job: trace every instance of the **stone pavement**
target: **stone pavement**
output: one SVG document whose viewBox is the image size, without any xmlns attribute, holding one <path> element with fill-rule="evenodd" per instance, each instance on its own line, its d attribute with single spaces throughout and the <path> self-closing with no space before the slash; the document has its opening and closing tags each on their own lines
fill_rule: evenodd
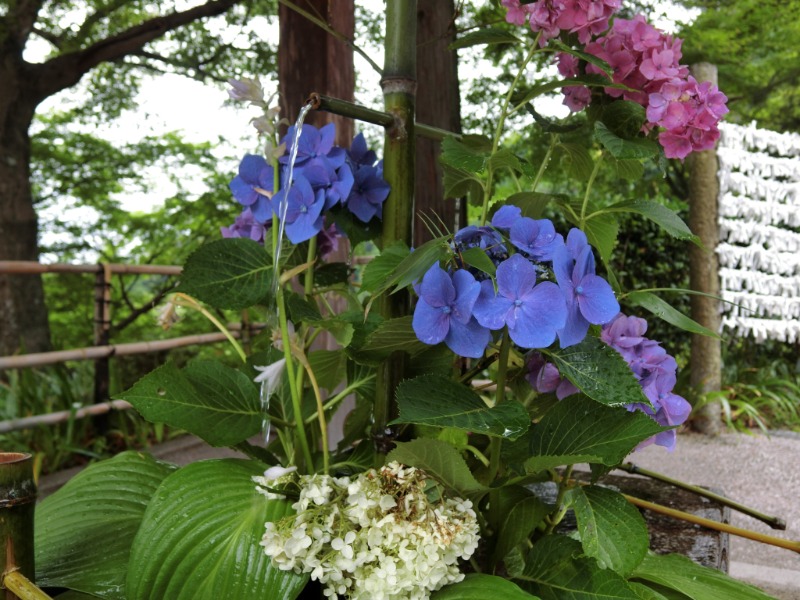
<svg viewBox="0 0 800 600">
<path fill-rule="evenodd" d="M 787 432 L 775 432 L 768 436 L 761 434 L 724 434 L 716 438 L 689 433 L 679 434 L 677 448 L 672 454 L 660 447 L 652 446 L 630 456 L 629 460 L 638 466 L 694 484 L 716 489 L 740 503 L 767 514 L 781 517 L 788 524 L 785 531 L 774 530 L 757 520 L 732 510 L 732 525 L 791 540 L 800 540 L 800 435 Z M 800 600 L 800 555 L 791 551 L 732 536 L 730 542 L 730 575 L 759 587 L 779 600 Z M 208 458 L 243 457 L 239 453 L 228 449 L 212 448 L 196 438 L 182 437 L 156 447 L 150 451 L 158 458 L 181 465 Z M 50 494 L 77 471 L 66 471 L 42 478 L 39 496 Z"/>
</svg>

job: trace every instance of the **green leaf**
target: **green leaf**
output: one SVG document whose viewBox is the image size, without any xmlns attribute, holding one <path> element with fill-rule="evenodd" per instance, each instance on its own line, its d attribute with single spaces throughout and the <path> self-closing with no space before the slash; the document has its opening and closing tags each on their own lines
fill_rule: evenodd
<svg viewBox="0 0 800 600">
<path fill-rule="evenodd" d="M 588 181 L 594 169 L 594 162 L 586 147 L 580 144 L 568 143 L 560 143 L 557 147 L 563 154 L 561 161 L 569 175 L 574 178 L 584 181 Z"/>
<path fill-rule="evenodd" d="M 483 183 L 479 176 L 462 169 L 458 169 L 442 162 L 443 184 L 445 196 L 449 198 L 457 198 L 467 196 L 478 198 L 482 197 L 483 191 Z"/>
<path fill-rule="evenodd" d="M 713 338 L 720 339 L 719 334 L 701 325 L 695 321 L 681 313 L 666 302 L 654 294 L 649 292 L 638 291 L 627 294 L 627 299 L 633 304 L 642 307 L 663 320 L 683 330 L 693 333 L 708 336 Z"/>
<path fill-rule="evenodd" d="M 305 322 L 311 324 L 315 324 L 319 322 L 323 319 L 317 307 L 302 296 L 295 293 L 289 292 L 285 294 L 286 306 L 289 312 L 290 320 L 294 323 L 298 323 Z"/>
<path fill-rule="evenodd" d="M 367 337 L 365 344 L 358 351 L 370 354 L 377 360 L 383 360 L 393 352 L 400 351 L 408 352 L 412 356 L 425 351 L 431 347 L 419 340 L 412 328 L 412 316 L 410 315 L 384 321 Z"/>
<path fill-rule="evenodd" d="M 489 157 L 488 164 L 493 170 L 498 170 L 506 168 L 517 172 L 521 172 L 522 168 L 520 160 L 510 149 L 502 148 L 495 152 Z"/>
<path fill-rule="evenodd" d="M 686 557 L 674 554 L 662 555 L 648 554 L 630 577 L 654 583 L 679 592 L 694 600 L 775 600 L 770 596 L 748 584 L 733 579 L 725 573 L 698 565 Z"/>
<path fill-rule="evenodd" d="M 496 272 L 496 266 L 488 256 L 483 248 L 473 247 L 460 252 L 459 255 L 464 263 L 492 276 L 494 276 Z"/>
<path fill-rule="evenodd" d="M 604 76 L 599 74 L 587 74 L 561 80 L 553 80 L 538 84 L 531 87 L 526 91 L 515 96 L 511 99 L 517 107 L 525 105 L 542 94 L 566 87 L 584 86 L 591 87 L 599 87 L 628 90 L 632 89 L 620 84 L 616 84 Z"/>
<path fill-rule="evenodd" d="M 441 146 L 442 148 L 442 153 L 440 157 L 441 162 L 457 169 L 476 174 L 484 170 L 489 156 L 487 152 L 475 148 L 471 145 L 457 140 L 453 137 L 447 137 L 442 140 Z"/>
<path fill-rule="evenodd" d="M 324 287 L 333 286 L 337 284 L 346 284 L 351 273 L 351 269 L 346 263 L 336 262 L 331 263 L 325 263 L 315 268 L 314 273 L 314 281 L 315 285 Z"/>
<path fill-rule="evenodd" d="M 174 470 L 174 466 L 159 462 L 148 455 L 137 452 L 124 452 L 111 459 L 90 465 L 66 483 L 64 487 L 42 501 L 36 508 L 34 542 L 37 584 L 47 587 L 65 587 L 103 598 L 125 600 L 125 580 L 132 543 L 153 494 L 164 478 Z"/>
<path fill-rule="evenodd" d="M 333 219 L 339 230 L 344 232 L 350 243 L 352 248 L 365 241 L 380 240 L 382 229 L 382 221 L 377 217 L 373 217 L 368 223 L 364 223 L 351 212 L 339 204 L 331 209 L 328 213 Z"/>
<path fill-rule="evenodd" d="M 345 354 L 338 350 L 318 350 L 308 353 L 308 360 L 320 387 L 326 389 L 331 392 L 343 381 L 346 358 Z"/>
<path fill-rule="evenodd" d="M 497 576 L 479 573 L 471 573 L 466 575 L 465 579 L 458 583 L 446 586 L 431 596 L 431 600 L 485 600 L 492 598 L 499 600 L 533 600 L 537 598 L 529 594 L 507 579 Z"/>
<path fill-rule="evenodd" d="M 463 458 L 455 448 L 446 442 L 430 438 L 419 438 L 406 442 L 401 442 L 387 455 L 387 461 L 397 461 L 408 466 L 413 466 L 423 470 L 447 489 L 455 494 L 474 498 L 482 496 L 488 489 L 476 480 Z"/>
<path fill-rule="evenodd" d="M 306 584 L 308 577 L 275 568 L 259 544 L 267 521 L 275 521 L 291 513 L 291 502 L 284 500 L 268 500 L 256 492 L 251 476 L 263 474 L 263 465 L 255 462 L 228 459 L 197 462 L 184 467 L 164 480 L 149 505 L 132 548 L 127 580 L 128 600 L 148 600 L 156 598 L 175 600 L 249 600 L 253 598 L 295 598 Z"/>
<path fill-rule="evenodd" d="M 449 45 L 450 50 L 471 47 L 477 45 L 486 44 L 517 43 L 521 40 L 505 29 L 495 28 L 481 28 L 481 29 L 471 32 L 461 37 Z"/>
<path fill-rule="evenodd" d="M 590 460 L 568 460 L 559 464 L 574 464 L 578 462 L 593 462 L 611 466 L 619 464 L 640 442 L 658 433 L 670 429 L 661 426 L 643 412 L 605 406 L 583 396 L 575 395 L 564 399 L 552 407 L 531 430 L 527 437 L 529 458 L 526 464 L 527 471 L 532 473 L 554 466 L 548 457 L 597 457 Z"/>
<path fill-rule="evenodd" d="M 644 167 L 641 161 L 636 159 L 617 159 L 613 157 L 609 157 L 604 160 L 611 167 L 618 178 L 635 181 L 641 179 L 644 174 Z"/>
<path fill-rule="evenodd" d="M 513 506 L 509 511 L 505 513 L 505 518 L 500 529 L 495 547 L 493 560 L 496 564 L 502 561 L 513 549 L 527 541 L 534 530 L 549 512 L 550 508 L 535 496 L 531 495 L 524 498 Z"/>
<path fill-rule="evenodd" d="M 600 568 L 593 559 L 581 557 L 581 547 L 576 541 L 560 535 L 548 535 L 539 540 L 526 556 L 522 571 L 512 573 L 513 578 L 528 582 L 532 592 L 548 599 L 569 600 L 639 600 L 638 596 L 628 586 L 624 579 L 613 571 Z"/>
<path fill-rule="evenodd" d="M 518 192 L 506 198 L 504 204 L 518 206 L 521 210 L 523 216 L 537 219 L 541 218 L 545 208 L 551 202 L 558 201 L 560 198 L 554 195 L 536 192 Z"/>
<path fill-rule="evenodd" d="M 375 296 L 394 286 L 396 292 L 414 282 L 421 279 L 432 265 L 452 255 L 452 251 L 448 242 L 450 236 L 444 236 L 430 240 L 425 243 L 403 259 L 390 273 L 375 292 Z"/>
<path fill-rule="evenodd" d="M 115 397 L 129 401 L 143 417 L 152 422 L 162 422 L 174 427 L 187 430 L 214 446 L 231 446 L 259 432 L 261 428 L 262 416 L 257 386 L 243 373 L 213 361 L 195 361 L 180 371 L 173 363 L 168 363 L 146 375 L 131 388 Z"/>
<path fill-rule="evenodd" d="M 617 203 L 602 210 L 605 212 L 629 212 L 639 214 L 652 221 L 658 225 L 674 238 L 685 240 L 695 240 L 696 237 L 682 219 L 673 211 L 661 204 L 657 202 L 646 200 L 636 200 Z"/>
<path fill-rule="evenodd" d="M 609 78 L 613 77 L 613 70 L 607 62 L 591 54 L 577 50 L 565 44 L 557 39 L 549 40 L 548 46 L 557 49 L 562 52 L 572 55 L 601 69 Z"/>
<path fill-rule="evenodd" d="M 471 389 L 446 377 L 435 375 L 426 375 L 401 382 L 396 391 L 397 403 L 400 415 L 392 424 L 403 423 L 425 424 L 441 427 L 451 427 L 482 434 L 514 440 L 521 436 L 529 427 L 530 419 L 524 407 L 516 401 L 510 400 L 494 407 L 490 407 Z"/>
<path fill-rule="evenodd" d="M 631 140 L 639 136 L 643 125 L 646 121 L 646 116 L 644 107 L 635 102 L 624 100 L 617 100 L 604 106 L 602 110 L 602 120 L 609 130 L 619 137 L 627 140 Z"/>
<path fill-rule="evenodd" d="M 637 595 L 642 600 L 688 600 L 685 595 L 674 592 L 675 595 L 669 598 L 650 587 L 642 583 L 628 580 L 628 585 Z"/>
<path fill-rule="evenodd" d="M 649 158 L 658 154 L 658 146 L 654 141 L 644 138 L 640 138 L 629 140 L 621 138 L 610 130 L 604 123 L 597 121 L 594 128 L 595 137 L 616 159 L 636 159 Z"/>
<path fill-rule="evenodd" d="M 570 490 L 568 497 L 576 516 L 582 546 L 586 554 L 597 559 L 599 566 L 613 570 L 621 575 L 626 576 L 639 565 L 646 554 L 649 546 L 649 537 L 647 527 L 639 511 L 620 494 L 612 490 L 597 486 L 581 486 Z"/>
<path fill-rule="evenodd" d="M 597 249 L 603 263 L 608 264 L 610 261 L 611 255 L 616 244 L 619 230 L 619 222 L 614 216 L 602 213 L 593 215 L 585 221 L 583 228 L 587 236 L 589 243 Z"/>
<path fill-rule="evenodd" d="M 383 249 L 379 256 L 375 257 L 365 266 L 362 279 L 362 290 L 372 292 L 378 289 L 392 271 L 398 267 L 401 261 L 410 255 L 410 251 L 408 247 L 401 239 Z"/>
<path fill-rule="evenodd" d="M 650 404 L 643 392 L 630 367 L 618 352 L 594 336 L 587 336 L 583 341 L 575 345 L 545 352 L 558 369 L 561 375 L 569 380 L 585 394 L 597 402 L 611 406 L 618 406 L 637 403 Z"/>
<path fill-rule="evenodd" d="M 176 291 L 185 293 L 217 308 L 238 310 L 265 302 L 269 299 L 272 283 L 272 258 L 262 246 L 247 238 L 229 238 L 211 242 L 201 247 L 189 256 Z"/>
</svg>

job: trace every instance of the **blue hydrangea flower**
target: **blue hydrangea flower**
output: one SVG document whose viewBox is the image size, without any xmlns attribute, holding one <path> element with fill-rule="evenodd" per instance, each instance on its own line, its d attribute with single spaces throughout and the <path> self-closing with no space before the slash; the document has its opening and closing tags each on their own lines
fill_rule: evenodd
<svg viewBox="0 0 800 600">
<path fill-rule="evenodd" d="M 462 252 L 468 249 L 474 248 L 478 248 L 484 251 L 491 260 L 497 265 L 508 258 L 508 251 L 501 236 L 496 230 L 491 227 L 468 226 L 459 230 L 454 237 L 454 244 L 456 252 Z"/>
<path fill-rule="evenodd" d="M 547 219 L 536 220 L 525 217 L 515 219 L 510 228 L 509 235 L 512 244 L 525 254 L 536 260 L 543 261 L 552 261 L 555 251 L 560 247 L 564 246 L 564 240 L 562 236 L 556 233 L 553 223 Z"/>
<path fill-rule="evenodd" d="M 564 327 L 567 315 L 567 308 L 563 294 L 557 285 L 551 282 L 536 283 L 538 269 L 520 254 L 515 254 L 498 266 L 496 275 L 497 291 L 495 296 L 491 280 L 481 283 L 481 293 L 473 311 L 476 318 L 480 324 L 494 330 L 507 326 L 511 339 L 518 345 L 524 348 L 543 348 L 548 346 L 556 339 L 556 331 Z"/>
<path fill-rule="evenodd" d="M 584 339 L 590 324 L 604 324 L 610 322 L 621 310 L 609 283 L 595 274 L 595 264 L 591 246 L 585 244 L 574 262 L 571 256 L 570 241 L 568 236 L 568 243 L 555 251 L 553 259 L 553 267 L 558 283 L 566 298 L 568 313 L 565 327 L 559 330 L 558 335 L 561 347 L 567 347 L 578 343 Z"/>
<path fill-rule="evenodd" d="M 456 270 L 452 276 L 441 268 L 437 263 L 428 270 L 418 288 L 419 297 L 412 320 L 412 327 L 419 340 L 427 344 L 437 344 L 443 341 L 455 353 L 462 357 L 481 358 L 491 338 L 489 330 L 481 326 L 472 315 L 473 308 L 480 292 L 480 285 L 467 270 Z"/>
<path fill-rule="evenodd" d="M 319 164 L 310 164 L 303 169 L 303 175 L 315 190 L 322 189 L 325 195 L 325 205 L 324 209 L 328 210 L 337 204 L 342 203 L 347 199 L 351 192 L 354 184 L 354 179 L 353 174 L 349 165 L 343 164 L 337 169 L 327 169 L 323 166 Z"/>
<path fill-rule="evenodd" d="M 251 211 L 249 208 L 245 208 L 240 215 L 236 217 L 234 223 L 229 227 L 220 227 L 222 238 L 249 238 L 263 245 L 266 232 L 269 226 L 260 223 L 255 220 Z"/>
<path fill-rule="evenodd" d="M 320 164 L 329 170 L 337 169 L 344 163 L 346 156 L 344 149 L 334 146 L 335 132 L 335 125 L 331 123 L 319 129 L 311 125 L 303 124 L 298 144 L 298 149 L 295 164 L 295 169 L 301 169 L 310 163 Z M 283 164 L 288 164 L 296 130 L 295 126 L 290 126 L 286 135 L 282 140 L 286 145 L 287 153 L 278 160 Z"/>
<path fill-rule="evenodd" d="M 498 209 L 496 213 L 493 215 L 491 223 L 494 228 L 505 230 L 510 229 L 515 222 L 520 219 L 522 215 L 521 210 L 519 207 L 512 205 L 504 205 Z"/>
<path fill-rule="evenodd" d="M 269 197 L 273 190 L 274 170 L 262 156 L 247 154 L 241 161 L 238 170 L 238 175 L 230 182 L 229 187 L 234 197 L 242 206 L 249 207 L 258 221 L 262 223 L 266 222 L 267 218 L 271 218 L 271 211 Z M 259 218 L 263 215 L 270 215 L 266 218 Z"/>
<path fill-rule="evenodd" d="M 368 222 L 374 217 L 382 218 L 382 205 L 389 194 L 391 186 L 384 180 L 376 167 L 361 167 L 354 175 L 354 181 L 352 189 L 344 205 L 362 222 Z"/>
<path fill-rule="evenodd" d="M 347 156 L 350 162 L 354 166 L 353 170 L 357 171 L 360 167 L 365 166 L 372 167 L 377 160 L 377 156 L 375 152 L 368 149 L 365 138 L 362 133 L 358 133 L 354 138 L 350 148 L 347 152 Z"/>
<path fill-rule="evenodd" d="M 296 244 L 306 241 L 319 233 L 323 226 L 322 211 L 325 204 L 325 195 L 322 189 L 314 191 L 311 185 L 303 175 L 297 175 L 294 180 L 287 198 L 285 189 L 280 190 L 273 198 L 273 204 L 277 214 L 281 214 L 283 201 L 287 202 L 285 217 L 285 232 L 290 241 Z"/>
</svg>

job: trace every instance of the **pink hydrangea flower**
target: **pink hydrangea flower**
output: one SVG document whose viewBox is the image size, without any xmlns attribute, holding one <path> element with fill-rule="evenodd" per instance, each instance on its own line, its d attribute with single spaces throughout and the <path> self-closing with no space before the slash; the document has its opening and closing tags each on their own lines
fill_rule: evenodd
<svg viewBox="0 0 800 600">
<path fill-rule="evenodd" d="M 548 40 L 559 36 L 562 31 L 577 34 L 579 41 L 584 45 L 594 36 L 608 29 L 609 18 L 620 8 L 621 0 L 541 0 L 523 5 L 517 0 L 502 0 L 502 5 L 507 8 L 506 20 L 510 23 L 520 25 L 527 20 L 533 32 L 541 32 L 540 45 L 545 46 Z"/>
</svg>

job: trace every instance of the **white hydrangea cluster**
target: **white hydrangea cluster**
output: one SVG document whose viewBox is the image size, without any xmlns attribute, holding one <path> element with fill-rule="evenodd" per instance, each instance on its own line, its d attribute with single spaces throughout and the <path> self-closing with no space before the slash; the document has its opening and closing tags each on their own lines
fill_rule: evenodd
<svg viewBox="0 0 800 600">
<path fill-rule="evenodd" d="M 376 471 L 372 469 L 353 478 L 318 475 L 300 477 L 300 498 L 292 505 L 298 514 L 275 523 L 268 522 L 261 544 L 276 566 L 283 570 L 305 573 L 326 585 L 324 592 L 327 597 L 344 596 L 353 600 L 372 600 L 427 599 L 432 591 L 464 578 L 458 567 L 458 559 L 468 559 L 476 550 L 479 540 L 477 519 L 470 500 L 448 497 L 432 504 L 426 495 L 426 476 L 422 471 L 393 462 Z"/>
</svg>

